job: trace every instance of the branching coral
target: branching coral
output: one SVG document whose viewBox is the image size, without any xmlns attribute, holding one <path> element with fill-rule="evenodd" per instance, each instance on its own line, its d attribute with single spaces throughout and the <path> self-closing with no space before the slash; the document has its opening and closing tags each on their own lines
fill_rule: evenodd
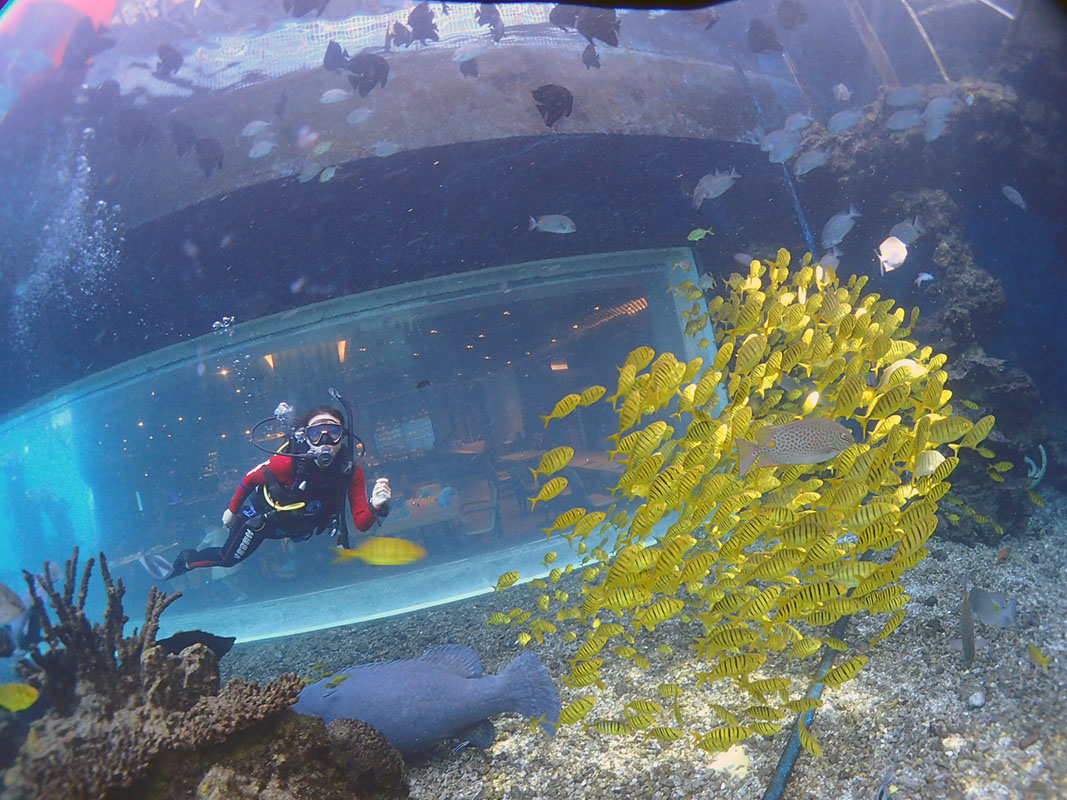
<svg viewBox="0 0 1067 800">
<path fill-rule="evenodd" d="M 78 549 L 67 562 L 62 593 L 56 589 L 45 570 L 41 582 L 57 620 L 49 619 L 40 600 L 35 600 L 48 650 L 34 649 L 22 667 L 23 676 L 51 699 L 54 707 L 32 727 L 14 765 L 5 776 L 8 798 L 100 798 L 116 787 L 128 786 L 145 773 L 159 753 L 191 750 L 223 740 L 291 706 L 303 685 L 296 675 L 285 675 L 263 687 L 235 680 L 219 691 L 218 665 L 214 653 L 204 645 L 194 645 L 175 657 L 154 643 L 160 614 L 181 595 L 168 595 L 153 588 L 149 594 L 143 627 L 128 638 L 121 635 L 126 619 L 122 605 L 125 588 L 121 580 L 113 581 L 102 553 L 99 560 L 107 599 L 103 623 L 92 624 L 84 611 L 94 560 L 89 558 L 77 582 Z"/>
</svg>

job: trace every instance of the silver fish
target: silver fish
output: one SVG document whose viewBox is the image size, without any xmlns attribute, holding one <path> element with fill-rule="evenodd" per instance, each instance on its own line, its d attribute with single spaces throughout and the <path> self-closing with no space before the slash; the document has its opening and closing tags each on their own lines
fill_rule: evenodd
<svg viewBox="0 0 1067 800">
<path fill-rule="evenodd" d="M 811 117 L 799 112 L 795 112 L 788 117 L 784 124 L 784 129 L 788 131 L 799 131 L 808 127 L 813 121 Z"/>
<path fill-rule="evenodd" d="M 774 146 L 783 140 L 797 138 L 795 132 L 787 130 L 783 128 L 772 131 L 764 136 L 760 141 L 760 149 L 765 152 L 770 152 Z"/>
<path fill-rule="evenodd" d="M 839 83 L 832 88 L 832 93 L 836 101 L 847 102 L 851 97 L 851 92 L 847 86 L 843 83 Z"/>
<path fill-rule="evenodd" d="M 404 755 L 421 751 L 444 739 L 456 738 L 485 749 L 493 744 L 496 732 L 488 718 L 512 711 L 531 717 L 542 717 L 541 728 L 553 736 L 561 708 L 558 690 L 547 669 L 533 652 L 527 651 L 518 656 L 498 675 L 484 675 L 478 655 L 469 647 L 451 644 L 432 648 L 418 658 L 354 666 L 303 688 L 294 707 L 298 713 L 319 716 L 327 722 L 337 718 L 361 719 L 378 729 Z"/>
<path fill-rule="evenodd" d="M 947 128 L 948 120 L 943 117 L 936 117 L 928 120 L 923 127 L 923 137 L 925 141 L 931 142 L 941 137 Z"/>
<path fill-rule="evenodd" d="M 0 624 L 6 625 L 17 619 L 26 610 L 26 606 L 19 596 L 5 584 L 0 581 Z"/>
<path fill-rule="evenodd" d="M 358 125 L 367 120 L 371 114 L 371 109 L 367 108 L 356 108 L 347 115 L 346 120 L 347 123 L 353 125 Z"/>
<path fill-rule="evenodd" d="M 541 215 L 535 218 L 531 216 L 529 220 L 529 231 L 538 231 L 559 234 L 568 234 L 576 232 L 576 223 L 566 215 L 558 214 Z"/>
<path fill-rule="evenodd" d="M 1010 185 L 1006 185 L 1002 187 L 1002 192 L 1008 200 L 1026 212 L 1027 209 L 1027 205 L 1021 194 L 1017 189 Z"/>
<path fill-rule="evenodd" d="M 792 138 L 785 138 L 777 142 L 771 149 L 769 153 L 769 161 L 772 163 L 783 163 L 794 156 L 797 152 L 799 148 L 800 142 L 798 138 L 794 137 Z"/>
<path fill-rule="evenodd" d="M 827 129 L 831 132 L 841 132 L 849 129 L 858 123 L 863 117 L 863 112 L 859 109 L 846 109 L 831 116 L 827 124 Z"/>
<path fill-rule="evenodd" d="M 821 238 L 824 249 L 829 249 L 843 241 L 854 225 L 854 220 L 862 215 L 851 205 L 849 209 L 834 215 L 824 226 Z"/>
<path fill-rule="evenodd" d="M 256 120 L 248 123 L 242 130 L 241 136 L 250 138 L 258 135 L 270 129 L 272 123 L 262 120 Z"/>
<path fill-rule="evenodd" d="M 828 161 L 830 154 L 829 149 L 813 149 L 803 153 L 799 156 L 794 164 L 793 172 L 797 176 L 801 176 L 823 165 Z"/>
<path fill-rule="evenodd" d="M 943 118 L 954 112 L 959 104 L 959 100 L 950 94 L 932 99 L 925 108 L 922 115 L 924 120 L 928 122 L 934 119 Z"/>
<path fill-rule="evenodd" d="M 936 277 L 931 274 L 926 272 L 919 272 L 913 284 L 913 286 L 917 289 L 921 288 L 922 284 L 926 282 L 934 281 Z"/>
<path fill-rule="evenodd" d="M 969 600 L 974 616 L 987 625 L 999 627 L 1017 627 L 1017 599 L 1009 600 L 1005 594 L 996 592 L 989 592 L 975 587 L 970 590 Z"/>
<path fill-rule="evenodd" d="M 349 91 L 337 88 L 326 90 L 320 97 L 320 103 L 325 104 L 332 104 L 344 101 L 352 94 Z"/>
</svg>

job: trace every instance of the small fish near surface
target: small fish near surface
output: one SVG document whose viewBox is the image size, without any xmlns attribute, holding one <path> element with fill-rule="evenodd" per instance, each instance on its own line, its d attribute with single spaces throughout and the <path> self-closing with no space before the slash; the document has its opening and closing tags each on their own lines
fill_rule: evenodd
<svg viewBox="0 0 1067 800">
<path fill-rule="evenodd" d="M 202 644 L 206 646 L 220 659 L 230 651 L 236 639 L 235 637 L 227 637 L 219 636 L 198 629 L 189 631 L 182 631 L 163 639 L 156 639 L 156 644 L 163 647 L 169 654 L 179 655 L 183 650 L 196 644 Z"/>
<path fill-rule="evenodd" d="M 793 30 L 808 21 L 809 17 L 805 7 L 799 0 L 781 0 L 778 5 L 777 10 L 777 18 L 780 25 L 787 30 Z"/>
<path fill-rule="evenodd" d="M 489 718 L 504 713 L 517 713 L 539 720 L 542 730 L 553 737 L 561 708 L 558 690 L 547 669 L 534 652 L 525 652 L 515 658 L 497 676 L 486 676 L 476 652 L 469 647 L 451 644 L 432 648 L 417 658 L 353 666 L 304 688 L 293 706 L 297 713 L 318 716 L 328 722 L 338 718 L 360 719 L 377 728 L 405 757 L 420 752 L 445 739 L 456 739 L 484 749 L 492 746 L 496 732 Z M 343 682 L 327 685 L 343 674 Z"/>
<path fill-rule="evenodd" d="M 493 42 L 499 42 L 505 34 L 506 30 L 504 23 L 499 11 L 494 4 L 486 3 L 481 3 L 475 13 L 475 18 L 480 26 L 488 26 L 490 30 Z"/>
<path fill-rule="evenodd" d="M 935 280 L 935 276 L 927 272 L 919 272 L 912 286 L 917 290 L 921 288 L 922 284 L 926 282 L 931 282 Z"/>
<path fill-rule="evenodd" d="M 351 73 L 348 77 L 349 82 L 358 92 L 361 97 L 365 97 L 377 86 L 385 87 L 389 73 L 389 65 L 385 58 L 379 55 L 370 53 L 360 53 L 349 59 L 345 68 Z"/>
<path fill-rule="evenodd" d="M 793 422 L 762 428 L 757 434 L 755 442 L 737 439 L 739 462 L 739 477 L 743 477 L 756 462 L 761 467 L 819 463 L 832 459 L 855 443 L 851 432 L 843 425 L 832 419 L 816 418 L 798 420 Z"/>
<path fill-rule="evenodd" d="M 583 51 L 582 56 L 583 63 L 587 69 L 594 68 L 599 69 L 601 65 L 595 46 L 590 42 Z"/>
<path fill-rule="evenodd" d="M 210 138 L 199 138 L 195 145 L 195 149 L 199 163 L 206 177 L 210 177 L 213 169 L 221 170 L 223 162 L 223 151 L 220 143 L 216 139 Z"/>
<path fill-rule="evenodd" d="M 576 225 L 574 221 L 566 215 L 558 214 L 550 214 L 536 217 L 531 216 L 529 220 L 529 231 L 538 231 L 547 233 L 562 234 L 568 234 L 576 232 Z"/>
<path fill-rule="evenodd" d="M 854 220 L 862 215 L 851 205 L 849 210 L 834 215 L 825 225 L 822 231 L 821 239 L 824 249 L 829 249 L 842 242 L 854 225 Z"/>
<path fill-rule="evenodd" d="M 163 78 L 172 75 L 183 65 L 184 59 L 180 52 L 168 44 L 161 44 L 157 49 L 158 57 L 157 66 L 153 73 L 156 78 Z"/>
<path fill-rule="evenodd" d="M 732 167 L 729 172 L 723 173 L 716 169 L 716 171 L 705 175 L 698 181 L 693 193 L 693 207 L 698 211 L 705 200 L 714 199 L 722 195 L 733 186 L 735 182 L 740 176 Z"/>
<path fill-rule="evenodd" d="M 573 95 L 569 90 L 562 86 L 554 84 L 546 84 L 532 90 L 532 95 L 539 112 L 542 116 L 547 127 L 551 127 L 562 118 L 571 114 L 573 109 Z"/>
<path fill-rule="evenodd" d="M 358 558 L 371 565 L 384 566 L 393 566 L 409 564 L 422 559 L 427 555 L 427 551 L 418 544 L 404 539 L 384 537 L 369 537 L 353 549 L 336 547 L 337 554 L 332 563 L 344 563 Z"/>
<path fill-rule="evenodd" d="M 619 43 L 618 37 L 620 25 L 616 12 L 613 8 L 603 8 L 585 7 L 580 10 L 575 21 L 575 26 L 578 32 L 591 44 L 597 39 L 612 47 L 617 47 Z"/>
<path fill-rule="evenodd" d="M 902 266 L 907 257 L 907 248 L 904 242 L 895 236 L 888 236 L 881 244 L 876 253 L 879 263 L 882 276 Z"/>
<path fill-rule="evenodd" d="M 775 31 L 765 22 L 757 17 L 750 21 L 747 31 L 747 41 L 749 49 L 755 53 L 766 54 L 781 53 L 784 48 Z"/>
<path fill-rule="evenodd" d="M 349 57 L 347 50 L 343 49 L 338 42 L 331 40 L 328 44 L 323 60 L 323 65 L 326 70 L 333 72 L 337 72 L 346 68 Z"/>
<path fill-rule="evenodd" d="M 576 6 L 567 4 L 558 4 L 552 8 L 549 14 L 549 22 L 565 31 L 575 28 L 577 19 L 580 8 Z"/>
<path fill-rule="evenodd" d="M 1004 185 L 1002 188 L 1003 195 L 1012 203 L 1025 211 L 1027 210 L 1027 204 L 1019 191 L 1014 187 L 1010 185 Z"/>
<path fill-rule="evenodd" d="M 411 31 L 413 40 L 418 40 L 425 46 L 426 40 L 439 41 L 438 27 L 434 21 L 435 13 L 430 7 L 428 2 L 424 0 L 411 11 L 407 19 L 407 26 Z"/>
</svg>

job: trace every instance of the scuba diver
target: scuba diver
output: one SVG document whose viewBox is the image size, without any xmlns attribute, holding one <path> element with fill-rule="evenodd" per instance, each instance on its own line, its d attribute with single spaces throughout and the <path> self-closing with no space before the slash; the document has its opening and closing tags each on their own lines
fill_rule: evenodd
<svg viewBox="0 0 1067 800">
<path fill-rule="evenodd" d="M 293 422 L 288 443 L 244 476 L 222 516 L 222 522 L 230 531 L 221 546 L 201 550 L 183 549 L 167 574 L 158 577 L 169 579 L 197 568 L 234 566 L 249 557 L 265 539 L 289 539 L 303 541 L 323 532 L 330 532 L 337 546 L 349 549 L 348 530 L 344 513 L 346 495 L 351 508 L 352 521 L 362 533 L 388 515 L 391 492 L 387 478 L 377 478 L 368 501 L 363 470 L 354 460 L 356 442 L 362 443 L 345 424 L 345 415 L 335 407 L 323 405 L 310 410 Z M 283 403 L 273 417 L 263 421 L 255 427 L 275 419 L 287 420 L 293 410 Z M 339 393 L 331 389 L 331 396 L 344 406 L 350 421 L 351 411 Z"/>
</svg>

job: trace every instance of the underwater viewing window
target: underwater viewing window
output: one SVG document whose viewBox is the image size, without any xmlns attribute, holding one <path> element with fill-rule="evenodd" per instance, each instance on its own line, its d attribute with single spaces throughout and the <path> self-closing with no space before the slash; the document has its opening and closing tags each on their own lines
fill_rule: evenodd
<svg viewBox="0 0 1067 800">
<path fill-rule="evenodd" d="M 284 400 L 299 410 L 329 400 L 327 389 L 337 387 L 354 411 L 353 429 L 366 445 L 360 464 L 369 481 L 388 476 L 394 494 L 390 513 L 372 533 L 412 540 L 429 551 L 426 559 L 407 566 L 372 567 L 358 562 L 331 565 L 331 539 L 324 534 L 306 542 L 266 542 L 254 558 L 231 569 L 201 569 L 169 582 L 187 598 L 165 621 L 167 626 L 226 630 L 240 639 L 269 637 L 365 619 L 419 607 L 487 591 L 517 546 L 533 562 L 528 577 L 538 575 L 544 533 L 554 515 L 527 500 L 538 492 L 530 474 L 542 452 L 561 443 L 582 443 L 569 469 L 573 502 L 598 509 L 611 503 L 609 488 L 620 469 L 604 455 L 615 418 L 610 409 L 583 408 L 548 427 L 541 419 L 560 397 L 607 380 L 632 348 L 647 342 L 690 359 L 715 355 L 683 334 L 683 302 L 669 287 L 697 277 L 688 248 L 596 255 L 521 264 L 420 281 L 335 299 L 239 325 L 223 322 L 213 333 L 107 370 L 5 420 L 0 432 L 0 450 L 26 452 L 19 477 L 22 491 L 44 499 L 36 509 L 12 502 L 13 513 L 0 522 L 0 545 L 13 553 L 31 543 L 21 563 L 64 559 L 71 545 L 106 549 L 113 572 L 138 594 L 153 581 L 141 562 L 153 554 L 172 560 L 184 547 L 219 545 L 225 533 L 217 520 L 244 473 L 265 457 L 248 442 L 252 426 Z M 43 426 L 62 432 L 42 451 L 28 434 Z M 256 440 L 270 452 L 285 441 L 276 431 Z M 52 496 L 59 468 L 66 492 Z"/>
</svg>

